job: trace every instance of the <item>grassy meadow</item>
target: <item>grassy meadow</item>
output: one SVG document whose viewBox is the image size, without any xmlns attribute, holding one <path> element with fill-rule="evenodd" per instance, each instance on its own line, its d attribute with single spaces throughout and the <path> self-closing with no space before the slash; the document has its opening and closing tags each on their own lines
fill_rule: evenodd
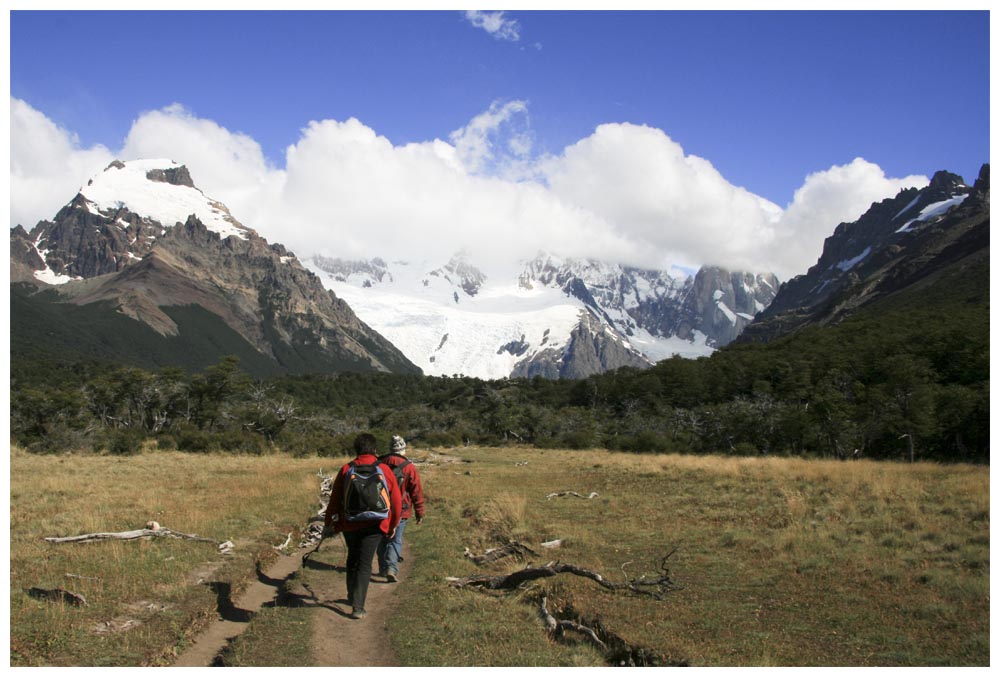
<svg viewBox="0 0 1000 677">
<path fill-rule="evenodd" d="M 550 610 L 616 634 L 660 663 L 699 666 L 989 666 L 989 468 L 981 466 L 818 461 L 475 447 L 447 450 L 450 459 L 416 448 L 410 458 L 432 461 L 419 465 L 427 499 L 427 519 L 405 531 L 414 556 L 412 574 L 395 588 L 400 604 L 389 631 L 399 662 L 414 666 L 600 666 L 609 660 L 576 634 L 557 642 L 546 637 L 538 612 L 538 595 L 546 593 Z M 294 459 L 284 456 L 245 457 L 148 452 L 134 457 L 34 456 L 15 450 L 11 458 L 11 645 L 13 665 L 164 665 L 214 610 L 221 582 L 234 590 L 254 572 L 254 558 L 265 556 L 317 508 L 318 470 L 338 467 L 333 459 Z M 592 581 L 567 574 L 540 580 L 517 592 L 493 595 L 449 586 L 444 577 L 514 571 L 526 563 L 507 559 L 480 567 L 463 557 L 465 547 L 476 553 L 515 539 L 540 552 L 535 565 L 557 560 L 596 571 L 611 580 L 657 575 L 663 557 L 677 588 L 660 600 L 605 590 Z M 325 610 L 279 607 L 260 614 L 233 646 L 233 664 L 299 665 L 310 616 Z M 174 530 L 238 543 L 234 556 L 219 557 L 211 544 L 169 540 L 53 546 L 42 537 L 138 528 L 151 518 Z M 78 609 L 28 598 L 21 590 L 33 586 L 67 588 L 86 595 L 89 605 Z M 141 623 L 116 633 L 98 630 L 126 617 Z M 545 496 L 556 491 L 598 492 L 594 499 Z M 562 538 L 562 548 L 545 551 L 539 543 Z M 66 572 L 99 580 L 66 579 Z M 302 570 L 305 579 L 323 572 Z"/>
<path fill-rule="evenodd" d="M 290 531 L 300 529 L 319 506 L 317 470 L 332 467 L 328 459 L 292 459 L 286 456 L 250 457 L 151 452 L 129 457 L 78 455 L 33 455 L 14 448 L 11 454 L 10 566 L 11 570 L 11 665 L 168 665 L 202 624 L 212 617 L 220 596 L 234 596 L 255 574 L 255 561 L 276 556 L 270 545 L 280 545 Z M 140 529 L 151 519 L 170 529 L 237 545 L 230 556 L 219 555 L 214 544 L 169 538 L 56 545 L 42 540 L 46 537 Z M 33 599 L 23 592 L 29 587 L 60 588 L 84 595 L 88 603 L 84 608 Z"/>
</svg>

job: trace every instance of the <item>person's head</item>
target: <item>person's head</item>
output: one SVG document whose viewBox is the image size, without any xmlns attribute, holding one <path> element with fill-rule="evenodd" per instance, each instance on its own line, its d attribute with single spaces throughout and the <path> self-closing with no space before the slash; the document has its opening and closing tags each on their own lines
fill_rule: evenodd
<svg viewBox="0 0 1000 677">
<path fill-rule="evenodd" d="M 394 435 L 391 440 L 390 449 L 392 453 L 394 453 L 405 456 L 406 454 L 406 441 L 400 436 Z"/>
<path fill-rule="evenodd" d="M 357 436 L 354 441 L 354 450 L 356 455 L 369 454 L 375 454 L 377 446 L 375 437 L 368 433 L 362 433 Z"/>
</svg>

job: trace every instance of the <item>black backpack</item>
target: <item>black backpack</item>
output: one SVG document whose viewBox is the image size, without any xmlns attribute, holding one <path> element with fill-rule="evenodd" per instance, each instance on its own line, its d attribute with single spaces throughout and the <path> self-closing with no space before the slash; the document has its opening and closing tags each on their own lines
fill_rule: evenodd
<svg viewBox="0 0 1000 677">
<path fill-rule="evenodd" d="M 384 463 L 390 467 L 395 475 L 402 499 L 402 506 L 404 510 L 409 506 L 408 495 L 405 488 L 406 477 L 403 470 L 407 465 L 411 465 L 412 462 L 399 454 L 389 454 L 379 458 L 379 463 Z M 404 458 L 404 463 L 397 465 L 388 464 L 387 460 L 390 456 L 394 456 Z"/>
<path fill-rule="evenodd" d="M 378 464 L 360 465 L 351 462 L 344 478 L 344 501 L 343 510 L 345 518 L 348 522 L 382 520 L 389 516 L 390 508 L 390 497 L 383 471 Z"/>
</svg>

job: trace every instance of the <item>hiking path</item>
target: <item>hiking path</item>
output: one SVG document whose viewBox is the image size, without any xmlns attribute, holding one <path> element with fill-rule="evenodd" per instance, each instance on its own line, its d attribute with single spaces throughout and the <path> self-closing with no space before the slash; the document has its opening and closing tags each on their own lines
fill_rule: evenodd
<svg viewBox="0 0 1000 677">
<path fill-rule="evenodd" d="M 174 665 L 192 667 L 221 666 L 225 648 L 247 628 L 256 612 L 265 606 L 296 606 L 314 609 L 310 647 L 312 664 L 316 666 L 398 666 L 389 639 L 388 622 L 398 605 L 395 589 L 405 583 L 412 565 L 409 544 L 405 542 L 400 567 L 400 582 L 392 583 L 373 572 L 366 602 L 367 617 L 359 620 L 350 618 L 351 608 L 346 602 L 345 566 L 346 548 L 342 536 L 326 538 L 318 552 L 304 560 L 311 547 L 280 557 L 263 570 L 258 570 L 256 579 L 235 599 L 229 600 L 228 586 L 215 588 L 219 598 L 217 608 L 218 616 L 178 658 Z"/>
</svg>

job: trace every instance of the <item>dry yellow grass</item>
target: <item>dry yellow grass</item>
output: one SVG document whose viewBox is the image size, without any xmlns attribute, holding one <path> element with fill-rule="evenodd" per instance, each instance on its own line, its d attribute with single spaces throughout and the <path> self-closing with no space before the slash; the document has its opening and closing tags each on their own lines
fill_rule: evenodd
<svg viewBox="0 0 1000 677">
<path fill-rule="evenodd" d="M 147 453 L 130 457 L 88 456 L 34 456 L 15 448 L 11 454 L 11 662 L 15 665 L 133 665 L 166 663 L 187 634 L 215 609 L 219 594 L 234 594 L 254 573 L 255 559 L 273 555 L 270 545 L 281 545 L 289 531 L 301 528 L 318 507 L 319 461 L 281 456 L 247 457 L 169 453 Z M 175 531 L 237 543 L 233 556 L 220 556 L 213 544 L 171 539 L 51 545 L 44 537 L 140 529 L 151 519 Z M 30 587 L 63 588 L 84 595 L 88 606 L 78 608 L 32 599 L 23 592 Z"/>
<path fill-rule="evenodd" d="M 471 542 L 489 545 L 489 533 L 467 516 L 481 513 L 497 494 L 515 498 L 524 505 L 520 540 L 532 545 L 555 538 L 565 539 L 563 549 L 541 555 L 593 569 L 617 581 L 628 575 L 655 574 L 660 558 L 676 546 L 667 566 L 682 588 L 661 602 L 604 592 L 586 580 L 561 577 L 538 583 L 559 603 L 603 624 L 638 645 L 652 648 L 668 659 L 712 666 L 791 665 L 987 665 L 989 661 L 989 471 L 978 466 L 807 461 L 798 459 L 616 454 L 600 451 L 499 450 L 470 448 L 453 451 L 468 461 L 469 476 L 444 466 L 427 469 L 424 484 L 429 497 L 426 527 L 408 532 L 419 552 L 416 575 L 405 590 L 414 597 L 397 622 L 407 634 L 410 660 L 417 664 L 542 665 L 600 664 L 600 658 L 580 645 L 571 653 L 509 653 L 510 646 L 527 647 L 541 631 L 524 595 L 469 603 L 475 592 L 448 590 L 441 578 L 481 572 L 459 555 Z M 501 625 L 494 645 L 462 646 L 464 635 L 495 618 L 527 618 L 523 625 Z M 544 498 L 552 491 L 598 492 L 598 499 Z M 419 617 L 449 618 L 448 632 L 419 625 Z M 494 566 L 497 573 L 524 565 L 508 561 Z"/>
<path fill-rule="evenodd" d="M 449 451 L 466 463 L 418 464 L 427 497 L 427 519 L 405 531 L 415 556 L 413 575 L 396 589 L 403 604 L 390 629 L 397 656 L 408 665 L 602 665 L 605 658 L 585 643 L 555 644 L 544 635 L 537 613 L 537 593 L 546 590 L 552 608 L 569 609 L 670 660 L 705 666 L 786 666 L 989 665 L 989 470 L 985 467 L 619 454 L 606 452 L 470 448 Z M 11 646 L 14 665 L 136 665 L 169 662 L 170 652 L 217 602 L 209 581 L 234 586 L 253 573 L 254 561 L 317 509 L 318 468 L 337 468 L 337 460 L 150 453 L 128 458 L 31 456 L 14 449 L 11 460 Z M 450 588 L 443 578 L 483 572 L 462 555 L 464 548 L 485 549 L 512 537 L 536 548 L 540 542 L 563 538 L 563 548 L 539 555 L 590 568 L 618 581 L 624 576 L 655 575 L 663 556 L 676 547 L 667 564 L 679 588 L 661 601 L 608 592 L 581 578 L 559 576 L 503 598 Z M 223 560 L 209 544 L 174 541 L 50 545 L 43 536 L 138 528 L 151 518 L 172 529 L 239 543 L 236 556 Z M 32 586 L 69 588 L 86 595 L 91 604 L 80 610 L 30 599 L 20 590 Z M 97 634 L 97 623 L 141 621 L 129 631 Z M 545 498 L 554 491 L 597 492 L 596 499 Z M 500 562 L 485 569 L 499 574 L 523 566 L 524 562 Z M 417 448 L 410 458 L 442 461 Z M 65 572 L 98 579 L 67 582 Z M 302 619 L 284 625 L 277 618 L 272 627 L 300 628 Z M 157 614 L 142 610 L 150 603 L 161 605 Z"/>
</svg>

